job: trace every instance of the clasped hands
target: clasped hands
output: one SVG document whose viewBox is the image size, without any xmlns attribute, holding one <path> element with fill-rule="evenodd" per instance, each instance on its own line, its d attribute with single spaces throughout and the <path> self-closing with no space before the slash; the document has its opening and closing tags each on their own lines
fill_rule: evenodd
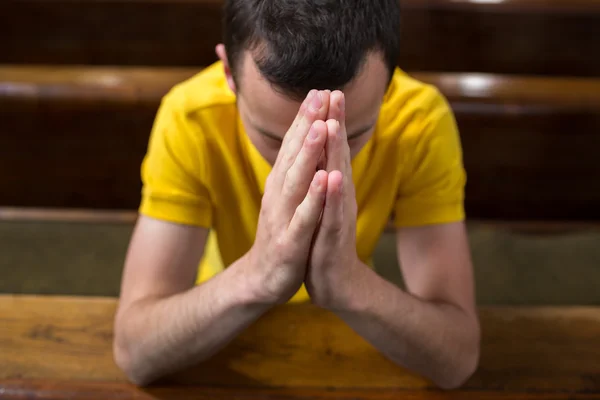
<svg viewBox="0 0 600 400">
<path fill-rule="evenodd" d="M 357 208 L 352 177 L 350 150 L 347 141 L 345 121 L 345 98 L 341 91 L 322 91 L 312 90 L 303 102 L 295 119 L 285 136 L 272 171 L 268 176 L 262 201 L 255 241 L 248 254 L 252 268 L 259 278 L 261 295 L 264 300 L 273 303 L 284 303 L 292 297 L 304 282 L 313 303 L 325 307 L 333 306 L 336 300 L 336 291 L 340 281 L 349 279 L 351 269 L 359 264 L 356 248 L 356 222 Z"/>
</svg>

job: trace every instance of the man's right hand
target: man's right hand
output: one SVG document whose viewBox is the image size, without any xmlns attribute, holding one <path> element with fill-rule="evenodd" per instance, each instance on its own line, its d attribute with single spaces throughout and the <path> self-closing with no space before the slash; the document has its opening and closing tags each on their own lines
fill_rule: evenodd
<svg viewBox="0 0 600 400">
<path fill-rule="evenodd" d="M 327 116 L 330 101 L 328 92 L 321 92 L 321 97 L 306 99 L 286 137 L 266 186 L 255 242 L 251 250 L 220 273 L 200 285 L 194 285 L 197 270 L 209 229 L 158 220 L 141 215 L 138 220 L 128 252 L 118 310 L 115 320 L 114 352 L 117 364 L 135 384 L 145 384 L 187 366 L 206 360 L 222 348 L 276 303 L 283 302 L 293 296 L 304 280 L 312 238 L 322 210 L 326 191 L 327 172 L 314 173 L 326 143 L 326 126 L 324 121 Z M 171 154 L 152 153 L 153 159 L 172 163 L 174 168 L 178 168 Z M 315 140 L 307 136 L 311 126 L 316 134 Z"/>
<path fill-rule="evenodd" d="M 327 127 L 324 121 L 328 113 L 330 92 L 313 90 L 307 95 L 292 125 L 286 134 L 271 173 L 267 179 L 259 217 L 256 238 L 253 246 L 247 255 L 254 280 L 258 298 L 267 303 L 284 303 L 295 294 L 303 282 L 313 237 L 321 215 L 327 190 L 328 172 L 316 170 L 325 146 L 327 135 Z"/>
</svg>

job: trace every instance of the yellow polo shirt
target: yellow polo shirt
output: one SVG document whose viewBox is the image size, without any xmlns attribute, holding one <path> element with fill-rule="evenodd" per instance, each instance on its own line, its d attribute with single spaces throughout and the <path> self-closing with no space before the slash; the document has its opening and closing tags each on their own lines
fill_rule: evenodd
<svg viewBox="0 0 600 400">
<path fill-rule="evenodd" d="M 177 223 L 210 228 L 211 232 L 199 268 L 198 283 L 205 281 L 235 261 L 249 250 L 254 241 L 264 185 L 271 167 L 253 145 L 245 133 L 236 108 L 235 96 L 227 86 L 221 62 L 217 62 L 188 80 L 174 87 L 163 99 L 150 137 L 148 151 L 141 167 L 143 186 L 140 214 L 154 218 Z M 353 174 L 358 208 L 357 225 L 357 252 L 361 260 L 368 264 L 380 236 L 391 216 L 397 227 L 447 223 L 464 220 L 463 203 L 465 180 L 460 140 L 453 115 L 447 103 L 436 88 L 413 79 L 397 68 L 385 97 L 373 136 L 352 161 Z M 308 300 L 304 286 L 290 301 Z"/>
</svg>

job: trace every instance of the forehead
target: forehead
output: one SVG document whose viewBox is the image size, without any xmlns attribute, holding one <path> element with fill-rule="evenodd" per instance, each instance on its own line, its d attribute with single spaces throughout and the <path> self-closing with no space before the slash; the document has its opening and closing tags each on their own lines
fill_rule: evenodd
<svg viewBox="0 0 600 400">
<path fill-rule="evenodd" d="M 283 137 L 297 113 L 301 103 L 300 101 L 293 100 L 273 89 L 270 83 L 263 78 L 251 57 L 246 54 L 241 70 L 238 97 L 241 112 L 245 112 L 245 119 L 254 126 L 273 133 Z M 383 59 L 379 54 L 374 53 L 369 55 L 365 64 L 356 79 L 343 89 L 346 99 L 346 122 L 349 132 L 354 128 L 361 128 L 368 124 L 373 123 L 378 115 L 380 106 L 387 87 L 389 73 Z"/>
</svg>

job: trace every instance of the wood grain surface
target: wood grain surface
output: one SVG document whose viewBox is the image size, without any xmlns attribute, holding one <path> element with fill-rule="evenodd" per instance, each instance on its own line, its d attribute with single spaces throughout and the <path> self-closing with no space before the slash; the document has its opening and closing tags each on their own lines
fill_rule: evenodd
<svg viewBox="0 0 600 400">
<path fill-rule="evenodd" d="M 446 392 L 435 390 L 349 389 L 330 389 L 276 388 L 269 389 L 251 388 L 226 388 L 193 386 L 137 388 L 128 384 L 104 382 L 100 383 L 63 381 L 33 381 L 16 380 L 12 381 L 0 381 L 0 400 L 52 400 L 77 399 L 95 400 L 116 399 L 148 400 L 171 399 L 186 400 L 190 399 L 207 400 L 321 400 L 444 400 L 598 400 L 598 394 L 590 393 L 513 392 L 497 390 L 483 391 L 458 390 Z"/>
<path fill-rule="evenodd" d="M 393 364 L 382 356 L 334 315 L 308 304 L 282 306 L 274 309 L 208 362 L 165 378 L 149 389 L 148 395 L 191 391 L 208 394 L 199 388 L 227 388 L 221 398 L 247 398 L 246 392 L 253 393 L 259 398 L 391 398 L 400 392 L 409 399 L 444 398 L 429 382 Z M 104 391 L 121 393 L 118 398 L 142 395 L 127 384 L 125 377 L 113 362 L 111 348 L 113 315 L 116 304 L 115 299 L 0 295 L 0 393 L 10 393 L 15 398 L 27 398 L 28 390 L 47 393 L 45 398 L 50 398 L 62 390 Z M 600 396 L 600 309 L 592 307 L 526 307 L 520 308 L 493 307 L 481 309 L 482 333 L 482 353 L 479 371 L 462 387 L 463 398 L 557 398 L 588 398 L 592 395 Z M 559 397 L 578 393 L 581 397 Z M 331 395 L 328 390 L 342 391 Z"/>
<path fill-rule="evenodd" d="M 58 104 L 81 103 L 126 105 L 147 104 L 155 108 L 162 96 L 175 85 L 201 71 L 202 67 L 119 67 L 48 65 L 0 65 L 0 105 L 17 107 L 28 102 L 43 104 L 48 101 Z M 453 103 L 469 103 L 498 104 L 495 108 L 499 114 L 515 114 L 519 111 L 524 113 L 575 110 L 600 111 L 600 78 L 552 77 L 463 72 L 458 73 L 444 72 L 425 72 L 411 71 L 410 75 L 419 80 L 437 87 Z M 504 103 L 509 109 L 501 107 Z"/>
<path fill-rule="evenodd" d="M 0 207 L 0 222 L 43 222 L 97 224 L 120 224 L 131 225 L 135 223 L 138 217 L 137 211 L 131 210 L 76 209 L 68 208 L 42 208 L 20 207 Z M 484 220 L 468 220 L 468 225 L 485 226 L 527 234 L 563 234 L 569 232 L 575 232 L 596 231 L 600 230 L 600 221 L 536 221 Z M 396 230 L 391 219 L 389 223 L 385 228 L 386 232 L 393 232 Z"/>
</svg>

